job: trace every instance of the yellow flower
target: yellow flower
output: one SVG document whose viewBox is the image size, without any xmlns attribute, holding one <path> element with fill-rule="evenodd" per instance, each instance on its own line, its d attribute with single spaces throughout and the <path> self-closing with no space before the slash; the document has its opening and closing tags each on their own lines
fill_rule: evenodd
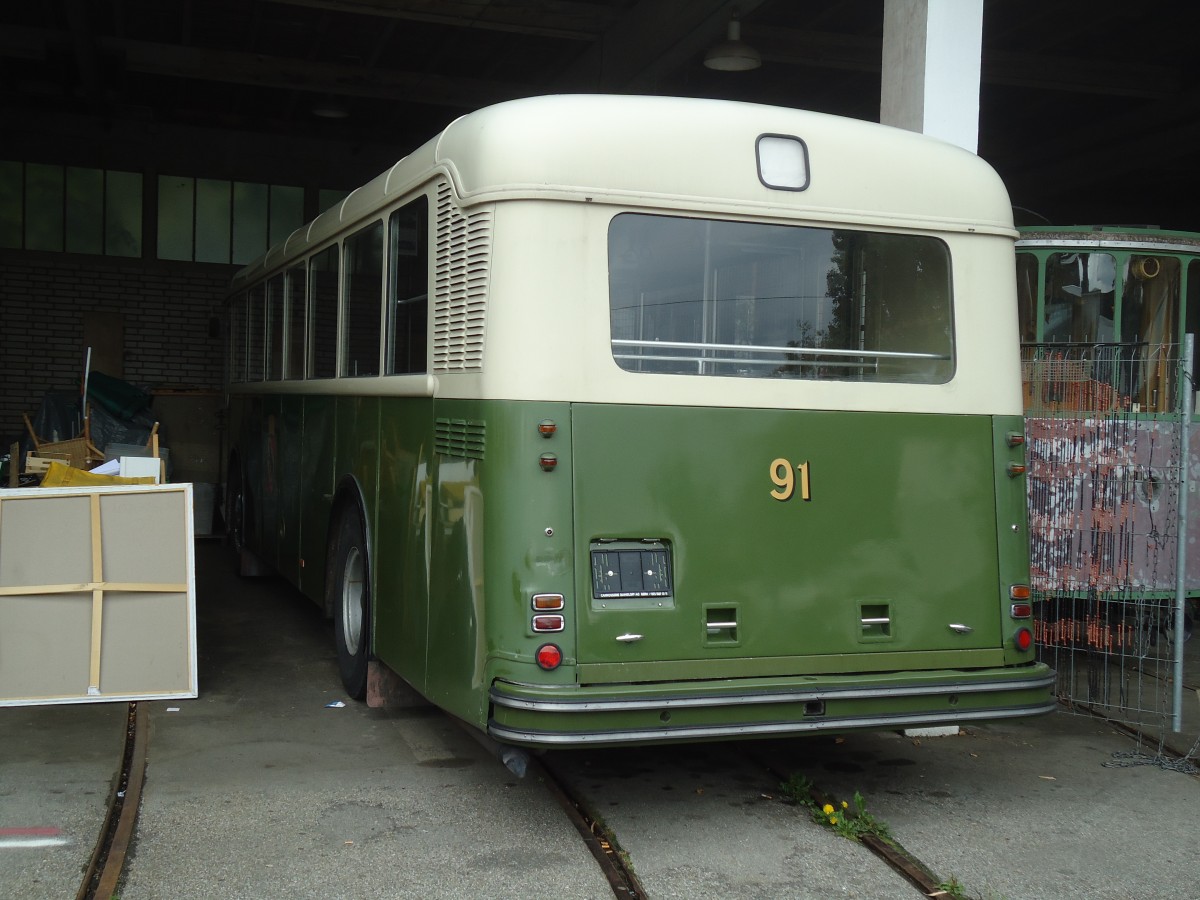
<svg viewBox="0 0 1200 900">
<path fill-rule="evenodd" d="M 830 818 L 830 822 L 831 826 L 835 826 L 838 824 L 838 820 L 836 816 L 831 816 Z"/>
<path fill-rule="evenodd" d="M 848 807 L 848 803 L 847 801 L 843 801 L 842 800 L 841 805 L 843 809 L 847 809 Z"/>
<path fill-rule="evenodd" d="M 822 811 L 827 815 L 831 815 L 834 811 L 834 807 L 828 803 L 823 806 Z"/>
</svg>

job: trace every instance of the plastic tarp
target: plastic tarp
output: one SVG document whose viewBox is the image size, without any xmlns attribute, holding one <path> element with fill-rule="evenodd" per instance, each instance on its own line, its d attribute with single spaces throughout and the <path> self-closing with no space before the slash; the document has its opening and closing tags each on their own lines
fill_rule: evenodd
<svg viewBox="0 0 1200 900">
<path fill-rule="evenodd" d="M 57 487 L 90 487 L 129 484 L 152 484 L 156 481 L 153 476 L 139 477 L 125 477 L 113 475 L 101 475 L 51 460 L 41 483 L 42 488 Z"/>
</svg>

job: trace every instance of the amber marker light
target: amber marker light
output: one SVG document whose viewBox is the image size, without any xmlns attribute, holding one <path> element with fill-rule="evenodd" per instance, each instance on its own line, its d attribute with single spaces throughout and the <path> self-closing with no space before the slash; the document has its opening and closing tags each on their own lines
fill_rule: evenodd
<svg viewBox="0 0 1200 900">
<path fill-rule="evenodd" d="M 552 643 L 547 643 L 539 647 L 536 652 L 535 656 L 537 663 L 543 670 L 550 671 L 557 668 L 562 663 L 562 651 L 558 646 Z"/>
<path fill-rule="evenodd" d="M 1025 437 L 1023 433 L 1019 432 L 1010 432 L 1006 435 L 1008 447 L 1013 448 L 1021 446 L 1025 443 Z"/>
<path fill-rule="evenodd" d="M 1016 649 L 1020 651 L 1027 651 L 1032 647 L 1033 641 L 1033 636 L 1030 629 L 1022 627 L 1017 630 L 1013 637 L 1013 643 Z"/>
<path fill-rule="evenodd" d="M 556 433 L 557 429 L 556 423 L 548 419 L 544 419 L 538 423 L 538 431 L 543 437 L 548 438 L 552 436 Z"/>
<path fill-rule="evenodd" d="M 1024 474 L 1026 470 L 1026 466 L 1022 463 L 1008 463 L 1007 470 L 1010 477 L 1016 477 Z"/>
<path fill-rule="evenodd" d="M 550 453 L 545 453 L 540 456 L 539 463 L 543 471 L 549 472 L 554 470 L 558 464 L 557 455 Z"/>
<path fill-rule="evenodd" d="M 546 593 L 533 595 L 531 604 L 533 609 L 537 611 L 556 611 L 564 609 L 565 603 L 563 594 Z"/>
<path fill-rule="evenodd" d="M 1031 597 L 1031 590 L 1029 585 L 1021 584 L 1012 584 L 1009 590 L 1010 599 L 1014 601 L 1029 601 Z"/>
</svg>

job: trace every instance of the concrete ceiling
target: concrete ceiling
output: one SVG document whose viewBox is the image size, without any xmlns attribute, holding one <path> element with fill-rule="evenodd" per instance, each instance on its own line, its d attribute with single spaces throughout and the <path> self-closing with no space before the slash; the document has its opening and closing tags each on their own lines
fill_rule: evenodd
<svg viewBox="0 0 1200 900">
<path fill-rule="evenodd" d="M 117 148 L 139 141 L 160 155 L 185 142 L 202 165 L 207 141 L 237 156 L 231 145 L 314 168 L 322 165 L 321 150 L 298 154 L 293 148 L 339 147 L 337 172 L 348 177 L 347 158 L 360 161 L 345 188 L 364 180 L 464 111 L 512 97 L 576 90 L 708 96 L 801 107 L 877 121 L 879 117 L 882 0 L 98 0 L 0 3 L 0 109 L 7 134 L 0 157 L 83 165 L 125 165 Z M 1200 154 L 1200 83 L 1195 51 L 1200 8 L 1193 0 L 1136 5 L 1115 0 L 985 0 L 979 151 L 1006 179 L 1021 222 L 1153 224 L 1200 231 L 1189 193 Z M 761 52 L 763 66 L 751 72 L 714 72 L 702 67 L 703 51 L 723 37 L 729 18 L 740 18 L 743 38 Z"/>
</svg>

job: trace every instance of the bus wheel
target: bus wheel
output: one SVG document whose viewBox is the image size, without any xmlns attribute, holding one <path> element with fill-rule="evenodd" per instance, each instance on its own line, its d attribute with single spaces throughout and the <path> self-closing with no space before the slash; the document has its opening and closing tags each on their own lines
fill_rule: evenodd
<svg viewBox="0 0 1200 900">
<path fill-rule="evenodd" d="M 235 554 L 240 554 L 245 546 L 245 510 L 246 502 L 240 466 L 230 466 L 226 496 L 225 515 L 226 532 L 229 544 Z"/>
<path fill-rule="evenodd" d="M 346 690 L 353 699 L 364 699 L 366 692 L 368 644 L 370 622 L 370 583 L 364 532 L 357 510 L 343 512 L 339 522 L 330 586 L 336 648 L 341 679 Z"/>
</svg>

